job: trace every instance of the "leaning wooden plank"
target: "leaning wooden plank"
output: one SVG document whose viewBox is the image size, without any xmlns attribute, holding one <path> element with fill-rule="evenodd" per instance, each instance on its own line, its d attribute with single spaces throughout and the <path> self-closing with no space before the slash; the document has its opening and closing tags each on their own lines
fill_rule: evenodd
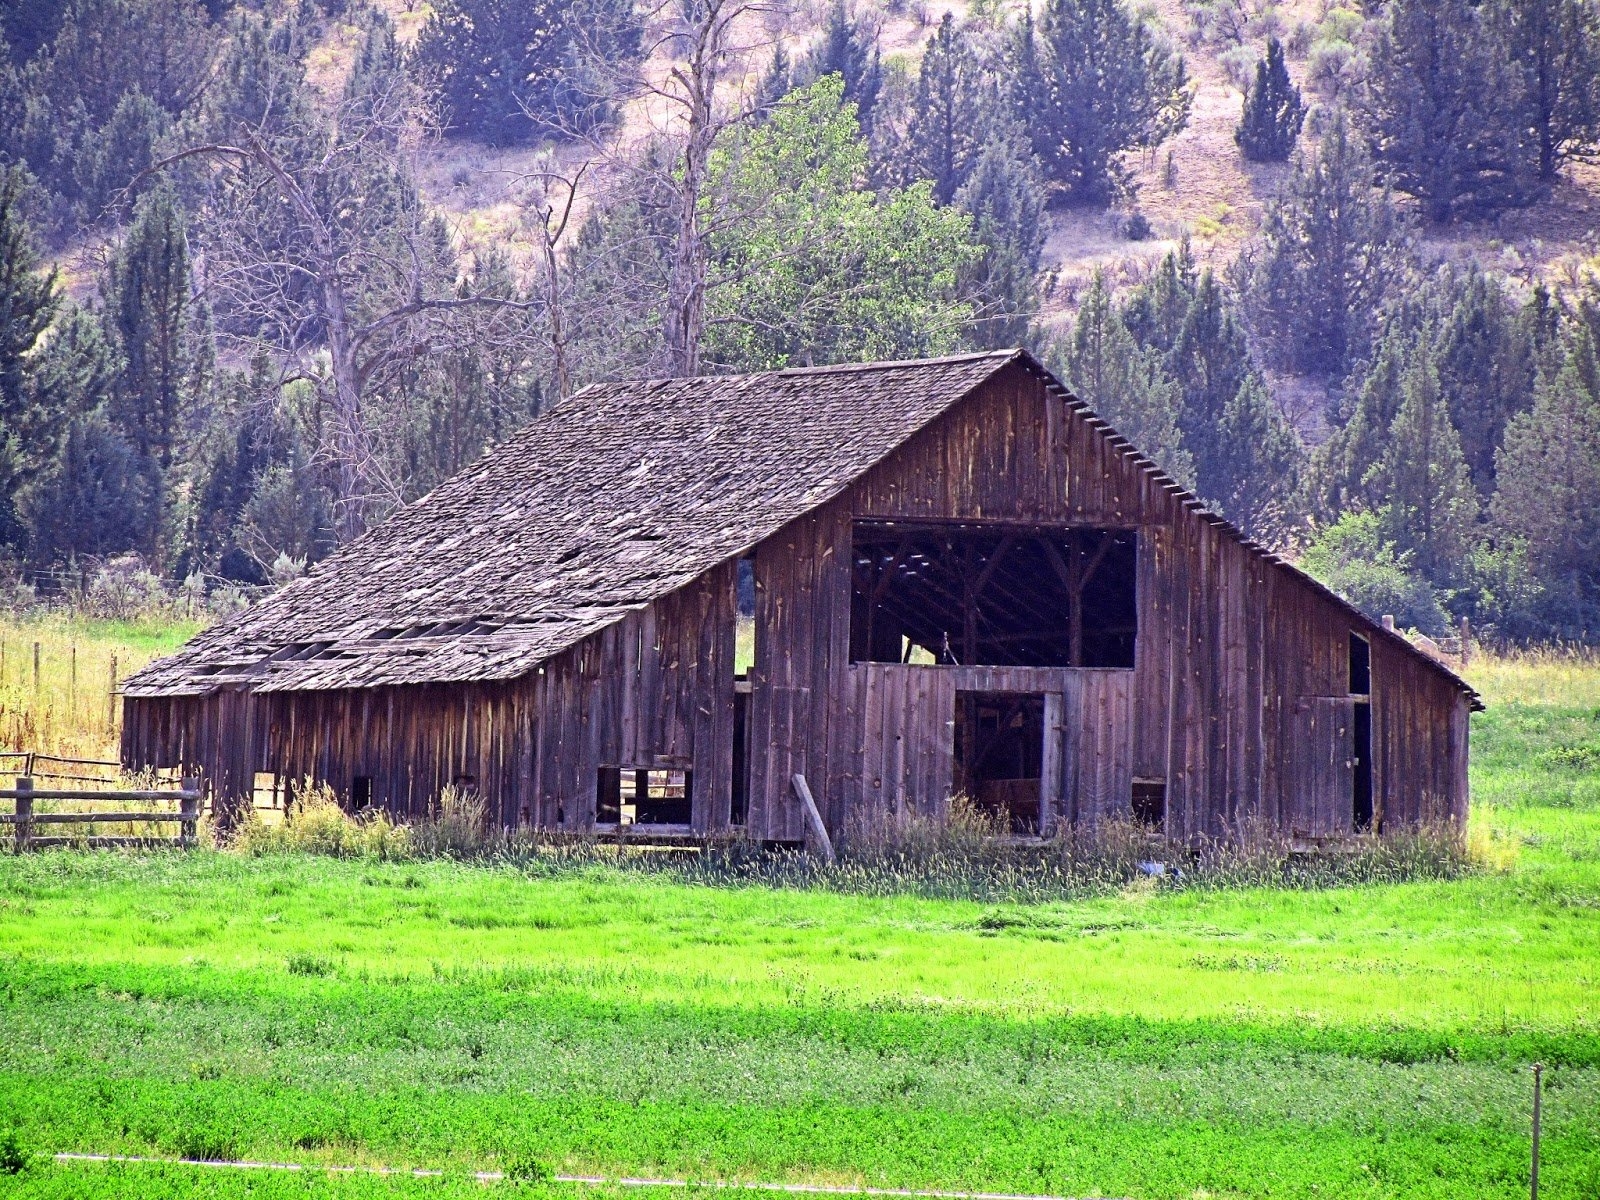
<svg viewBox="0 0 1600 1200">
<path fill-rule="evenodd" d="M 792 778 L 793 788 L 802 804 L 808 828 L 820 846 L 824 859 L 830 863 L 835 862 L 835 855 L 832 843 L 818 808 L 803 774 L 796 773 Z"/>
</svg>

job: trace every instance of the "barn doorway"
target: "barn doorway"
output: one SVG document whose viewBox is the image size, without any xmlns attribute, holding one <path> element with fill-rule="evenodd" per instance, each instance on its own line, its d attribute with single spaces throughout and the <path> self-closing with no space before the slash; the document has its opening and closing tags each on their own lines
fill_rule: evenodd
<svg viewBox="0 0 1600 1200">
<path fill-rule="evenodd" d="M 1017 836 L 1038 836 L 1041 828 L 1045 727 L 1045 696 L 1035 693 L 960 691 L 956 692 L 954 734 L 956 793 L 967 797 L 980 812 L 993 819 L 1002 830 Z"/>
<path fill-rule="evenodd" d="M 1352 702 L 1352 822 L 1355 833 L 1376 833 L 1373 779 L 1370 642 L 1353 631 L 1349 636 L 1348 688 Z"/>
</svg>

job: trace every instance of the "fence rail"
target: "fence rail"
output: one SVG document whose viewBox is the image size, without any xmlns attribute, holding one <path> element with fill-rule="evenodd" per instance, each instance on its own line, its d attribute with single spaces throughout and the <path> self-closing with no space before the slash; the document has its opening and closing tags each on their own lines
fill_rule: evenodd
<svg viewBox="0 0 1600 1200">
<path fill-rule="evenodd" d="M 15 854 L 53 846 L 117 847 L 170 845 L 188 849 L 196 844 L 202 796 L 197 778 L 184 777 L 178 790 L 109 790 L 37 789 L 32 776 L 19 776 L 13 789 L 0 789 L 0 800 L 9 799 L 15 803 L 13 813 L 0 813 L 0 826 L 12 825 Z M 38 836 L 34 830 L 42 825 L 104 824 L 179 825 L 178 836 Z M 34 808 L 36 801 L 89 800 L 125 804 L 138 801 L 178 801 L 178 810 L 137 810 L 121 809 L 60 812 L 40 812 Z"/>
</svg>

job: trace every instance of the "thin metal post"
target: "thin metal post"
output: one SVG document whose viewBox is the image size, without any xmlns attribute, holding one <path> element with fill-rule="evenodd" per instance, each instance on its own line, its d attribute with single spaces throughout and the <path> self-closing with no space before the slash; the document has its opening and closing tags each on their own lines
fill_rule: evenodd
<svg viewBox="0 0 1600 1200">
<path fill-rule="evenodd" d="M 15 853 L 20 854 L 29 850 L 32 834 L 33 798 L 31 794 L 33 790 L 33 778 L 25 776 L 16 778 L 16 790 L 19 794 L 15 800 Z"/>
<path fill-rule="evenodd" d="M 1530 1199 L 1534 1200 L 1538 1199 L 1541 1124 L 1542 1090 L 1542 1063 L 1535 1063 L 1533 1067 L 1534 1091 L 1532 1117 L 1532 1139 L 1530 1185 Z"/>
</svg>

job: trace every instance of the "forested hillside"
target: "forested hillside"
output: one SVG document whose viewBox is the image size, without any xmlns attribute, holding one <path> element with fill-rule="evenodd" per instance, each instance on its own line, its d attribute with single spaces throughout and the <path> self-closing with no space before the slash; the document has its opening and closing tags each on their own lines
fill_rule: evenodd
<svg viewBox="0 0 1600 1200">
<path fill-rule="evenodd" d="M 109 563 L 212 594 L 289 579 L 573 390 L 598 379 L 741 371 L 1026 344 L 1135 442 L 1254 536 L 1285 550 L 1358 604 L 1430 633 L 1469 616 L 1480 634 L 1515 640 L 1600 636 L 1600 0 L 1190 0 L 1137 7 L 1122 0 L 1000 0 L 959 4 L 818 0 L 300 0 L 0 0 L 0 557 L 12 602 L 84 586 Z"/>
</svg>

